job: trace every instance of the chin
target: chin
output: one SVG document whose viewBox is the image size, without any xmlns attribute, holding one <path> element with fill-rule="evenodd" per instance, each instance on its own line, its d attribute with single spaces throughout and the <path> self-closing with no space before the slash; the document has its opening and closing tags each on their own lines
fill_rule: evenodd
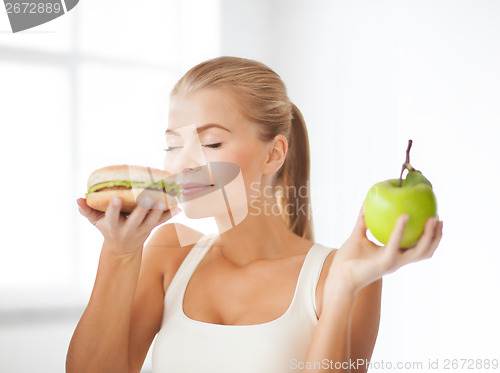
<svg viewBox="0 0 500 373">
<path fill-rule="evenodd" d="M 220 232 L 230 229 L 245 219 L 249 211 L 247 191 L 240 168 L 235 164 L 227 162 L 210 162 L 210 168 L 200 170 L 208 175 L 211 173 L 212 188 L 199 190 L 193 193 L 183 194 L 177 199 L 186 217 L 193 219 L 199 219 L 211 217 L 215 217 Z"/>
<path fill-rule="evenodd" d="M 217 190 L 201 196 L 181 196 L 179 199 L 180 206 L 184 214 L 191 219 L 198 219 L 217 216 L 221 214 L 221 212 L 226 211 L 225 202 L 221 194 Z"/>
<path fill-rule="evenodd" d="M 180 198 L 179 203 L 185 216 L 190 219 L 200 219 L 212 217 L 216 219 L 220 233 L 227 231 L 243 221 L 248 214 L 248 207 L 246 198 L 232 198 L 230 193 L 226 194 L 229 204 L 226 201 L 221 191 L 218 190 L 194 199 L 184 200 Z"/>
</svg>

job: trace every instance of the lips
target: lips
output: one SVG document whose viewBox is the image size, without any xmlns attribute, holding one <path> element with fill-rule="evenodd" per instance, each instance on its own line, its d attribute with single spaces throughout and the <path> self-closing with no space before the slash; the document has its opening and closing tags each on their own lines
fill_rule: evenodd
<svg viewBox="0 0 500 373">
<path fill-rule="evenodd" d="M 199 192 L 205 192 L 210 189 L 212 189 L 213 191 L 214 185 L 210 184 L 190 183 L 181 184 L 183 188 L 181 192 L 183 196 L 190 196 L 196 194 L 197 196 Z"/>
<path fill-rule="evenodd" d="M 208 162 L 205 164 L 185 172 L 180 172 L 167 178 L 168 181 L 174 181 L 182 187 L 181 194 L 182 201 L 190 201 L 217 191 L 223 192 L 225 187 L 236 179 L 241 173 L 239 166 L 230 162 Z"/>
<path fill-rule="evenodd" d="M 190 182 L 191 183 L 186 183 L 182 184 L 182 188 L 185 190 L 187 189 L 200 188 L 204 187 L 213 186 L 213 184 L 205 184 Z"/>
</svg>

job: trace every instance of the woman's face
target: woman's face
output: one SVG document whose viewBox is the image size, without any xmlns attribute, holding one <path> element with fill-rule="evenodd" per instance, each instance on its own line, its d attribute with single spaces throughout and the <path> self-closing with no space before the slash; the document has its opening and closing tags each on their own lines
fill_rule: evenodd
<svg viewBox="0 0 500 373">
<path fill-rule="evenodd" d="M 203 89 L 187 95 L 179 94 L 171 97 L 168 127 L 166 133 L 167 148 L 164 163 L 165 170 L 173 174 L 179 174 L 179 182 L 183 184 L 190 183 L 211 184 L 207 167 L 199 167 L 214 162 L 229 162 L 231 167 L 226 171 L 234 174 L 234 170 L 240 168 L 242 179 L 237 191 L 231 191 L 232 200 L 237 200 L 242 204 L 239 208 L 245 208 L 255 196 L 255 186 L 260 184 L 265 167 L 269 146 L 259 141 L 256 136 L 256 126 L 244 118 L 237 109 L 237 104 L 229 92 L 215 89 Z M 192 218 L 227 215 L 227 197 L 221 199 L 220 184 L 213 188 L 207 187 L 191 194 L 184 194 L 179 198 L 185 215 Z"/>
</svg>

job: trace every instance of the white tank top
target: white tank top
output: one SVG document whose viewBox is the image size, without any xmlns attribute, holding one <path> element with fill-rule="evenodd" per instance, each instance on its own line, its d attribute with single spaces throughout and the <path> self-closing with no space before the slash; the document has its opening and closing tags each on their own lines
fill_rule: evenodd
<svg viewBox="0 0 500 373">
<path fill-rule="evenodd" d="M 315 242 L 308 252 L 301 268 L 292 301 L 286 312 L 278 318 L 266 323 L 251 325 L 222 325 L 203 322 L 189 318 L 184 312 L 182 306 L 187 285 L 195 269 L 212 245 L 217 235 L 203 236 L 189 252 L 180 266 L 165 294 L 164 311 L 161 327 L 155 341 L 152 353 L 152 365 L 154 373 L 274 373 L 297 372 L 297 363 L 305 361 L 311 344 L 317 320 L 315 312 L 315 297 L 316 287 L 325 258 L 333 250 Z"/>
</svg>

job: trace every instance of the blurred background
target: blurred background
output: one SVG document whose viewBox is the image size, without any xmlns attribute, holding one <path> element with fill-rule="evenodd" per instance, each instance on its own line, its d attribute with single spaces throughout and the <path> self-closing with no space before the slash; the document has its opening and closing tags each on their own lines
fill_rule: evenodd
<svg viewBox="0 0 500 373">
<path fill-rule="evenodd" d="M 186 70 L 204 60 L 221 55 L 247 57 L 266 63 L 284 79 L 293 102 L 301 109 L 309 129 L 312 162 L 311 189 L 316 241 L 330 247 L 339 247 L 350 233 L 369 186 L 379 181 L 398 177 L 409 138 L 414 139 L 411 161 L 434 184 L 440 219 L 444 221 L 444 237 L 432 260 L 410 265 L 384 278 L 382 317 L 378 339 L 372 359 L 375 371 L 383 371 L 380 362 L 423 362 L 422 371 L 437 371 L 428 367 L 428 361 L 460 359 L 500 359 L 500 302 L 499 187 L 500 183 L 498 133 L 500 118 L 500 2 L 493 0 L 346 1 L 252 0 L 108 0 L 82 2 L 65 16 L 30 30 L 12 35 L 3 7 L 0 16 L 0 203 L 2 207 L 0 253 L 0 371 L 5 373 L 38 372 L 63 372 L 67 345 L 90 296 L 103 237 L 78 211 L 75 200 L 85 194 L 87 177 L 94 169 L 111 164 L 139 164 L 162 168 L 169 91 Z M 210 221 L 190 221 L 181 214 L 173 219 L 207 232 L 214 228 Z M 149 355 L 142 372 L 151 372 Z M 475 371 L 490 371 L 484 364 Z"/>
</svg>

